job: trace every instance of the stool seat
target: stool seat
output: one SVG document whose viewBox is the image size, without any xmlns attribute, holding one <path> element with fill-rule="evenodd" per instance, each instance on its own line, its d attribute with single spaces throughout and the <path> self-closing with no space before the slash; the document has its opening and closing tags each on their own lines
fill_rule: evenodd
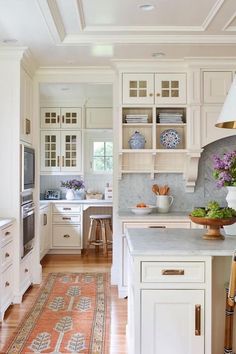
<svg viewBox="0 0 236 354">
<path fill-rule="evenodd" d="M 104 255 L 108 255 L 108 245 L 112 245 L 112 233 L 111 224 L 112 216 L 108 214 L 103 214 L 101 215 L 90 215 L 90 226 L 89 230 L 87 247 L 86 252 L 85 254 L 88 255 L 88 252 L 91 245 L 95 246 L 95 250 L 98 251 L 100 246 L 104 247 L 103 248 L 103 253 Z"/>
<path fill-rule="evenodd" d="M 111 219 L 112 216 L 110 215 L 90 215 L 90 219 L 96 219 L 94 220 L 103 219 Z"/>
</svg>

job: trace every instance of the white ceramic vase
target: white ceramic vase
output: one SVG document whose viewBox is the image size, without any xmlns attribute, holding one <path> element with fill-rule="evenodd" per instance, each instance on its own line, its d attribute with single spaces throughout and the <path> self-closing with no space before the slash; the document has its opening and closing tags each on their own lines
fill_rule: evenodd
<svg viewBox="0 0 236 354">
<path fill-rule="evenodd" d="M 227 187 L 228 192 L 226 198 L 226 202 L 227 200 L 228 207 L 230 207 L 236 210 L 236 186 L 231 186 Z M 224 231 L 225 229 L 226 234 L 231 235 L 236 235 L 236 222 L 235 224 L 227 226 L 224 226 Z"/>
<path fill-rule="evenodd" d="M 173 196 L 165 195 L 158 195 L 156 196 L 156 200 L 157 212 L 160 213 L 166 213 L 170 210 L 169 209 L 173 202 Z"/>
<path fill-rule="evenodd" d="M 68 189 L 66 193 L 66 199 L 69 200 L 73 200 L 75 198 L 74 193 L 75 192 L 71 189 Z"/>
</svg>

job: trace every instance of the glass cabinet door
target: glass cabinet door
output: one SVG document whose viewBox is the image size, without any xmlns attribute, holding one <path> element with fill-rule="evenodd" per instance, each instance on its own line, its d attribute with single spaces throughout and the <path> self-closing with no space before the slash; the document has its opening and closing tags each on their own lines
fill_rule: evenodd
<svg viewBox="0 0 236 354">
<path fill-rule="evenodd" d="M 161 73 L 159 74 L 155 74 L 155 103 L 158 104 L 186 104 L 186 75 L 185 73 L 175 74 L 165 74 Z"/>
<path fill-rule="evenodd" d="M 123 75 L 123 104 L 153 104 L 154 102 L 154 74 L 132 74 L 126 73 L 124 74 Z"/>
<path fill-rule="evenodd" d="M 54 128 L 60 128 L 60 108 L 41 108 L 40 112 L 41 118 L 41 128 L 47 129 Z"/>
<path fill-rule="evenodd" d="M 77 128 L 75 129 L 81 128 L 82 119 L 81 114 L 81 109 L 79 108 L 61 108 L 61 128 L 66 129 L 64 128 L 68 128 L 70 129 Z"/>
<path fill-rule="evenodd" d="M 42 131 L 41 134 L 41 171 L 43 172 L 47 172 L 60 171 L 60 132 L 50 132 Z"/>
<path fill-rule="evenodd" d="M 63 131 L 65 132 L 61 132 L 61 171 L 73 171 L 80 172 L 81 170 L 81 132 L 79 131 Z"/>
</svg>

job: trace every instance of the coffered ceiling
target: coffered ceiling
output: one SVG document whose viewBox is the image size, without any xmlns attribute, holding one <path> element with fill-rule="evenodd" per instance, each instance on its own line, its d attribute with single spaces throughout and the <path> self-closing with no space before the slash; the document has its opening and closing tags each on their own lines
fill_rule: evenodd
<svg viewBox="0 0 236 354">
<path fill-rule="evenodd" d="M 236 57 L 236 0 L 230 0 L 93 0 L 0 0 L 0 42 L 2 46 L 28 46 L 40 66 L 105 66 L 110 65 L 112 59 L 153 59 L 153 53 L 165 53 L 161 60 L 189 57 Z M 143 11 L 139 5 L 152 5 L 153 9 L 149 11 Z"/>
</svg>

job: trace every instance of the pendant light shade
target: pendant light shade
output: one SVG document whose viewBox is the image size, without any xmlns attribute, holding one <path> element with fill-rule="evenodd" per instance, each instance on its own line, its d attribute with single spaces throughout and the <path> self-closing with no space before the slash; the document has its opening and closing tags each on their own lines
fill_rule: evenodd
<svg viewBox="0 0 236 354">
<path fill-rule="evenodd" d="M 232 129 L 236 129 L 236 77 L 235 77 L 227 96 L 223 106 L 220 114 L 215 125 L 216 127 L 223 128 Z"/>
</svg>

